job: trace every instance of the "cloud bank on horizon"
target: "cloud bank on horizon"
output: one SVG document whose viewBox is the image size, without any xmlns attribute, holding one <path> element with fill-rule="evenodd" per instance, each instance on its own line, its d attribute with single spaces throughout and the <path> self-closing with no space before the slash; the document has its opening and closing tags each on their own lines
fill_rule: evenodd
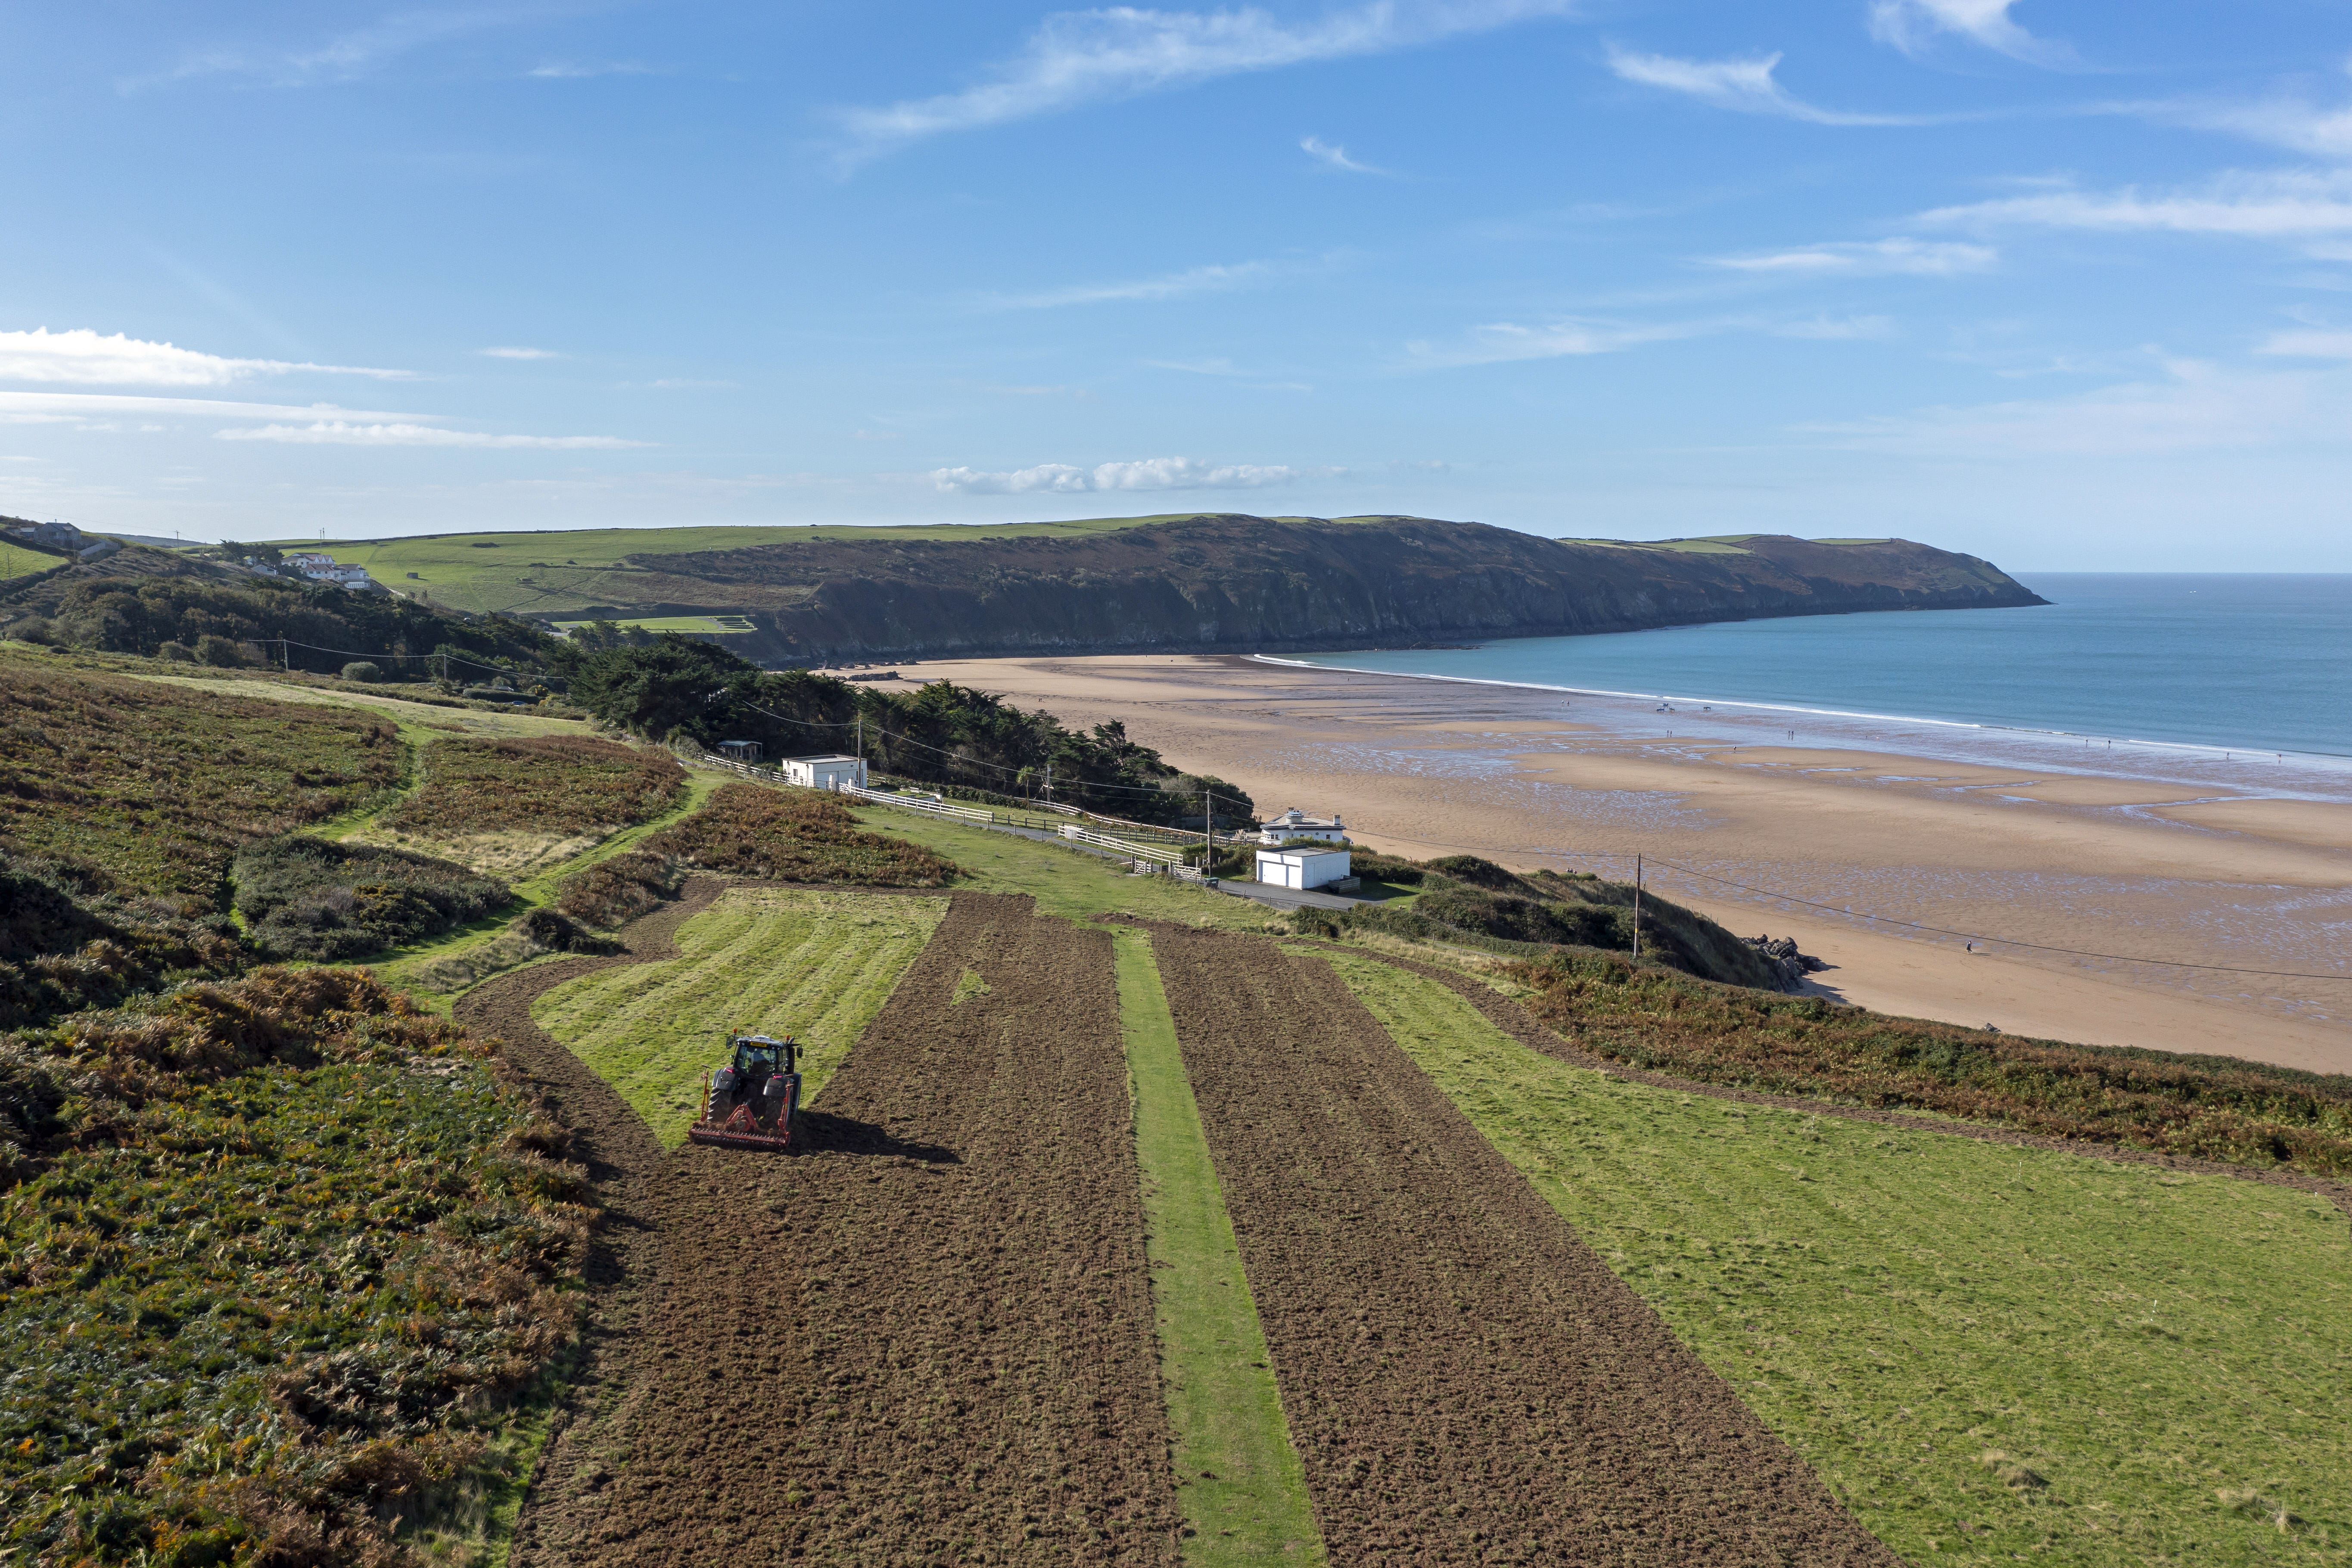
<svg viewBox="0 0 2352 1568">
<path fill-rule="evenodd" d="M 26 20 L 0 79 L 25 106 L 10 208 L 31 243 L 0 260 L 0 510 L 146 531 L 420 531 L 677 521 L 1010 520 L 1158 490 L 1283 495 L 1286 512 L 1418 511 L 1576 534 L 1911 532 L 2019 566 L 2209 564 L 2215 519 L 2229 518 L 2233 565 L 2352 566 L 2332 505 L 2352 469 L 2352 17 L 2236 12 L 2225 50 L 2185 19 L 2016 0 L 1871 0 L 1816 13 L 1579 5 L 1578 0 L 1336 0 L 1070 8 L 990 0 L 917 17 L 885 7 L 811 17 L 727 0 L 696 13 L 557 4 L 419 12 L 325 0 L 300 14 L 178 12 L 132 27 L 110 13 L 63 8 Z"/>
</svg>

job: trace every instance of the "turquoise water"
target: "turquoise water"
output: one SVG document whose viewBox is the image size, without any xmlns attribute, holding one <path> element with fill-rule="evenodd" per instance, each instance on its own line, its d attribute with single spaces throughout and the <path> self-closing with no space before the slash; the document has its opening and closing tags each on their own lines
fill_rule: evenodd
<svg viewBox="0 0 2352 1568">
<path fill-rule="evenodd" d="M 2352 574 L 2032 574 L 2017 578 L 2052 602 L 2042 607 L 1800 617 L 1581 637 L 1505 639 L 1472 647 L 1310 655 L 1301 662 L 1670 700 L 1973 725 L 2225 748 L 2352 755 Z"/>
</svg>

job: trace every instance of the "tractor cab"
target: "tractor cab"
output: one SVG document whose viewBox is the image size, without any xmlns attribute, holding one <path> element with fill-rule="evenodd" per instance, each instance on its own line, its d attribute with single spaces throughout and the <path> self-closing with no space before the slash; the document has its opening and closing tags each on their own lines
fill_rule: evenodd
<svg viewBox="0 0 2352 1568">
<path fill-rule="evenodd" d="M 740 1075 L 763 1078 L 779 1070 L 793 1072 L 795 1067 L 796 1044 L 788 1037 L 781 1041 L 763 1036 L 736 1036 L 730 1040 L 733 1050 L 732 1068 Z"/>
<path fill-rule="evenodd" d="M 730 1147 L 772 1150 L 788 1150 L 801 1088 L 796 1043 L 793 1038 L 734 1033 L 727 1037 L 728 1061 L 709 1077 L 702 1117 L 688 1131 L 690 1141 Z"/>
</svg>

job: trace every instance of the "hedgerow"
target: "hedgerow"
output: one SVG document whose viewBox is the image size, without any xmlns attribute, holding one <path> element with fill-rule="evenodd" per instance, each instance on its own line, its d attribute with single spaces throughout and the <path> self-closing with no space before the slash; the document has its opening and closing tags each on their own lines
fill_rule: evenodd
<svg viewBox="0 0 2352 1568">
<path fill-rule="evenodd" d="M 150 1002 L 0 1040 L 0 1105 L 16 1137 L 12 1188 L 0 1196 L 0 1331 L 11 1371 L 0 1398 L 0 1555 L 50 1563 L 403 1563 L 394 1529 L 446 1504 L 482 1460 L 484 1426 L 573 1338 L 577 1272 L 592 1213 L 558 1129 L 493 1071 L 492 1051 L 352 970 L 262 970 L 230 984 L 191 984 Z"/>
<path fill-rule="evenodd" d="M 400 850 L 289 835 L 240 850 L 233 864 L 236 909 L 249 921 L 252 938 L 267 955 L 332 962 L 362 957 L 441 932 L 493 912 L 513 900 L 508 884 L 449 861 Z"/>
<path fill-rule="evenodd" d="M 1824 1002 L 1700 984 L 1590 952 L 1509 964 L 1506 973 L 1535 992 L 1527 1005 L 1584 1051 L 1639 1068 L 1711 1083 L 2003 1123 L 2035 1134 L 2130 1146 L 2231 1163 L 2287 1167 L 2322 1176 L 2352 1176 L 2352 1076 L 2315 1074 L 2224 1058 L 2063 1044 L 1876 1015 Z"/>
<path fill-rule="evenodd" d="M 961 874 L 955 864 L 918 845 L 863 830 L 836 796 L 813 791 L 773 789 L 749 784 L 728 784 L 714 793 L 701 812 L 648 836 L 638 847 L 642 853 L 670 857 L 701 869 L 781 880 L 859 886 L 940 887 Z"/>
<path fill-rule="evenodd" d="M 440 838 L 516 827 L 566 834 L 611 829 L 649 820 L 673 806 L 688 789 L 688 774 L 668 753 L 586 737 L 551 736 L 511 740 L 453 740 L 439 742 L 425 753 L 426 783 L 380 822 L 383 826 Z"/>
<path fill-rule="evenodd" d="M 347 710 L 232 697 L 80 670 L 49 672 L 11 658 L 0 663 L 0 836 L 37 855 L 69 855 L 94 863 L 126 894 L 187 894 L 215 902 L 228 862 L 242 844 L 339 815 L 399 781 L 401 754 L 396 728 L 385 719 Z"/>
</svg>

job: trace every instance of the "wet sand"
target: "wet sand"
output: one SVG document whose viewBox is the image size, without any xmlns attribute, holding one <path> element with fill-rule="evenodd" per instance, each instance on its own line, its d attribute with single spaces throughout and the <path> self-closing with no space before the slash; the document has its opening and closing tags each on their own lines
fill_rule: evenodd
<svg viewBox="0 0 2352 1568">
<path fill-rule="evenodd" d="M 1399 678 L 1213 657 L 1118 656 L 930 662 L 908 668 L 908 680 L 954 679 L 1088 727 L 1112 719 L 1180 766 L 1221 775 L 1250 792 L 1261 811 L 1340 812 L 1357 842 L 1420 858 L 1468 850 L 1519 868 L 1548 865 L 1629 878 L 1638 851 L 1652 886 L 1747 934 L 1789 935 L 1833 967 L 1815 978 L 1823 993 L 1877 1010 L 2062 1039 L 2243 1057 L 2326 1072 L 2352 1072 L 2352 775 L 2288 758 L 2256 764 L 2181 748 L 2144 749 L 1817 716 L 1727 710 L 1664 712 L 1645 700 Z"/>
</svg>

